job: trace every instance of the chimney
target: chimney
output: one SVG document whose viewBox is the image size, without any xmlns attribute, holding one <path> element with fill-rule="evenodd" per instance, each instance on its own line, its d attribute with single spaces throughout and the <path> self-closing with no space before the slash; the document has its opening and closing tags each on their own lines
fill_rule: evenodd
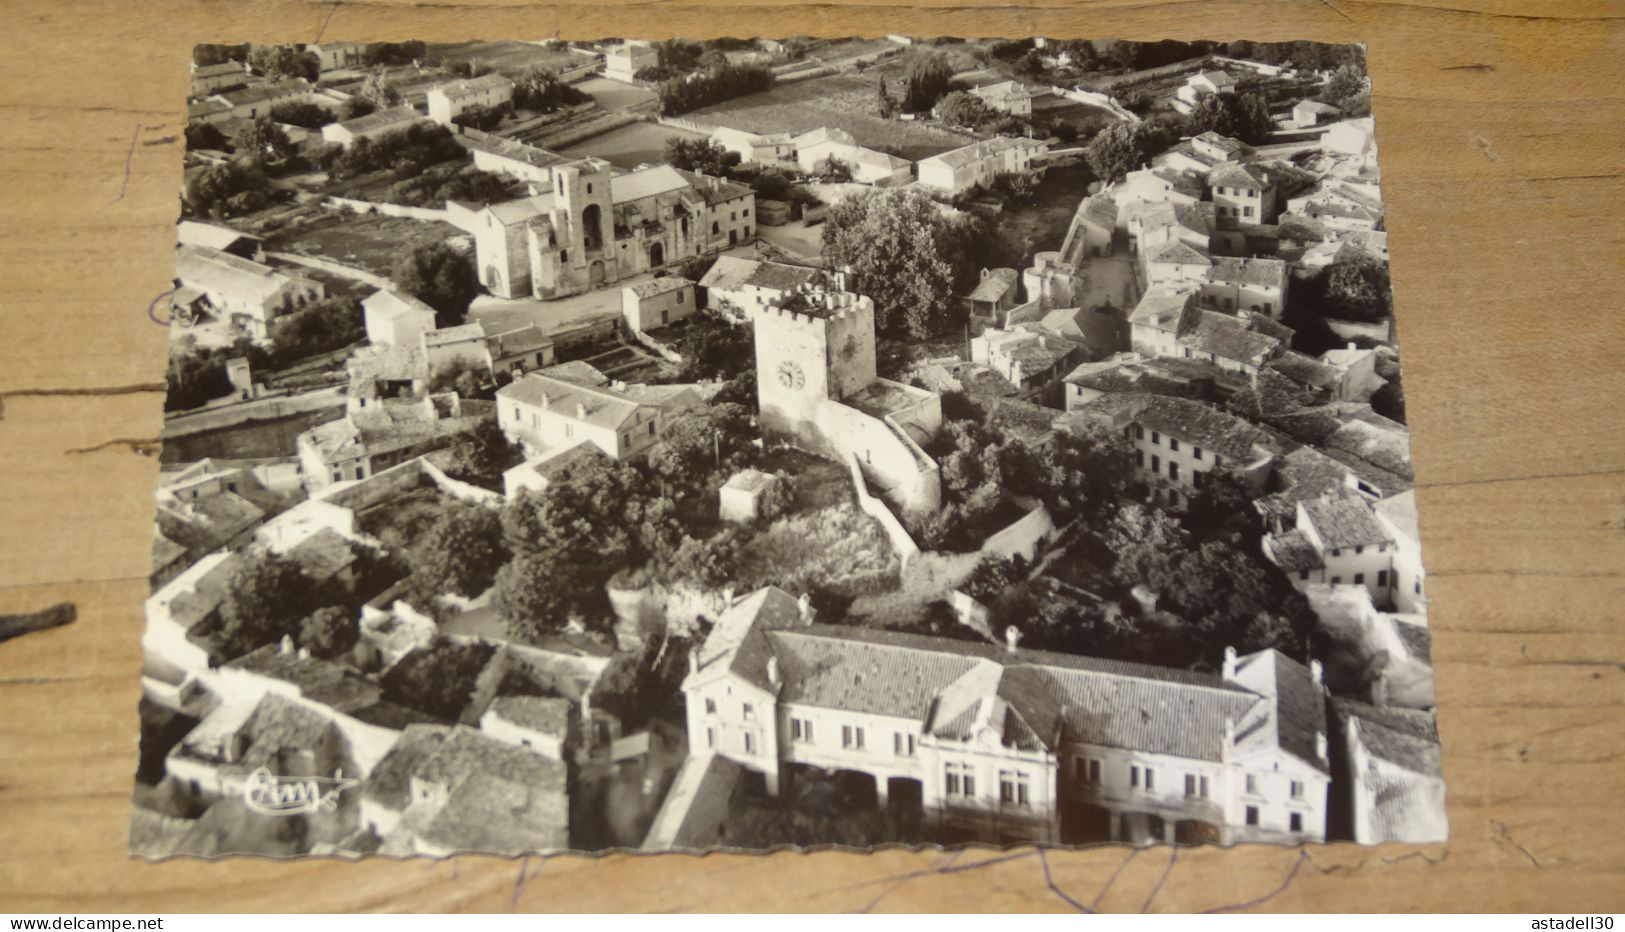
<svg viewBox="0 0 1625 932">
<path fill-rule="evenodd" d="M 722 602 L 724 608 L 730 607 L 735 602 L 735 589 L 731 586 L 726 586 L 722 591 Z"/>
<path fill-rule="evenodd" d="M 302 661 L 309 660 L 312 658 L 308 648 L 300 646 L 297 651 L 297 658 Z"/>
<path fill-rule="evenodd" d="M 1315 736 L 1317 757 L 1323 761 L 1328 759 L 1328 743 L 1327 738 L 1324 732 L 1317 731 Z"/>
<path fill-rule="evenodd" d="M 1017 652 L 1022 635 L 1018 628 L 1013 625 L 1009 625 L 1005 631 L 1005 636 L 1007 652 L 1013 654 Z"/>
<path fill-rule="evenodd" d="M 279 654 L 288 655 L 294 653 L 294 644 L 291 635 L 284 635 L 279 643 Z"/>
<path fill-rule="evenodd" d="M 688 662 L 689 672 L 691 675 L 698 672 L 699 664 L 698 649 L 688 651 Z"/>
<path fill-rule="evenodd" d="M 799 619 L 801 624 L 811 624 L 813 620 L 815 612 L 811 604 L 810 594 L 803 594 L 798 601 L 798 609 Z"/>
<path fill-rule="evenodd" d="M 545 410 L 550 409 L 550 396 L 544 391 L 541 396 L 540 401 L 541 407 Z"/>
<path fill-rule="evenodd" d="M 580 420 L 585 420 L 587 416 L 587 407 L 584 402 L 578 402 L 576 406 L 576 417 Z"/>
<path fill-rule="evenodd" d="M 1235 721 L 1230 718 L 1226 718 L 1224 724 L 1224 745 L 1227 749 L 1235 744 Z"/>
<path fill-rule="evenodd" d="M 1323 676 L 1323 667 L 1320 661 L 1311 659 L 1309 668 L 1312 681 L 1318 685 L 1322 684 Z"/>
<path fill-rule="evenodd" d="M 1346 344 L 1346 349 L 1351 352 L 1355 351 L 1357 348 L 1357 344 L 1351 341 Z"/>
<path fill-rule="evenodd" d="M 767 662 L 766 673 L 769 683 L 775 686 L 779 685 L 779 677 L 778 660 L 776 656 L 770 656 Z"/>
<path fill-rule="evenodd" d="M 1233 646 L 1228 646 L 1225 648 L 1222 669 L 1222 679 L 1226 681 L 1233 681 L 1236 675 L 1237 659 L 1237 654 Z"/>
</svg>

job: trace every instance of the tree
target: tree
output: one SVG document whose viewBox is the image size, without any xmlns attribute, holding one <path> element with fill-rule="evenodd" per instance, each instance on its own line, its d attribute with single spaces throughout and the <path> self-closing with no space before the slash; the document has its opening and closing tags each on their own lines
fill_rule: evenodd
<svg viewBox="0 0 1625 932">
<path fill-rule="evenodd" d="M 899 107 L 897 100 L 890 93 L 885 76 L 882 74 L 877 91 L 876 107 L 878 115 L 885 119 L 891 119 L 897 114 Z"/>
<path fill-rule="evenodd" d="M 739 405 L 725 403 L 682 410 L 669 419 L 660 441 L 649 453 L 649 464 L 655 473 L 667 480 L 681 482 L 692 477 L 703 476 L 749 453 L 756 435 L 749 412 Z"/>
<path fill-rule="evenodd" d="M 1253 504 L 1255 496 L 1241 480 L 1228 470 L 1210 471 L 1202 488 L 1191 497 L 1185 516 L 1185 524 L 1198 540 L 1225 540 L 1242 547 L 1257 546 L 1263 531 L 1262 519 Z"/>
<path fill-rule="evenodd" d="M 1041 76 L 1046 68 L 1044 60 L 1037 50 L 1033 49 L 1028 51 L 1016 61 L 1012 70 L 1017 76 L 1032 79 Z"/>
<path fill-rule="evenodd" d="M 611 574 L 591 573 L 584 578 L 570 570 L 591 568 L 565 562 L 554 551 L 518 553 L 498 570 L 494 579 L 493 606 L 504 621 L 506 629 L 511 636 L 527 640 L 535 640 L 563 629 L 585 588 L 601 587 Z"/>
<path fill-rule="evenodd" d="M 950 125 L 977 128 L 994 117 L 995 113 L 979 98 L 968 91 L 959 90 L 950 93 L 943 97 L 935 110 L 942 122 Z"/>
<path fill-rule="evenodd" d="M 436 326 L 441 327 L 454 326 L 462 323 L 469 307 L 480 288 L 472 259 L 444 242 L 422 244 L 401 257 L 392 269 L 391 279 L 397 288 L 417 298 L 436 310 Z"/>
<path fill-rule="evenodd" d="M 267 117 L 261 117 L 245 125 L 232 139 L 233 148 L 240 155 L 275 161 L 281 161 L 293 154 L 296 149 L 285 131 Z"/>
<path fill-rule="evenodd" d="M 481 396 L 490 377 L 489 368 L 471 356 L 459 355 L 433 367 L 427 388 L 430 393 L 456 392 L 461 398 L 473 398 Z"/>
<path fill-rule="evenodd" d="M 587 95 L 576 88 L 561 81 L 556 72 L 545 68 L 535 67 L 525 71 L 515 83 L 513 106 L 537 113 L 547 113 L 587 100 Z"/>
<path fill-rule="evenodd" d="M 239 656 L 294 631 L 299 622 L 316 606 L 313 582 L 296 562 L 271 552 L 245 552 L 238 567 L 230 574 L 220 607 L 222 651 L 231 657 Z"/>
<path fill-rule="evenodd" d="M 1273 129 L 1273 122 L 1269 116 L 1267 100 L 1261 93 L 1249 92 L 1229 95 L 1211 94 L 1202 98 L 1189 116 L 1190 128 L 1193 133 L 1210 131 L 1239 139 L 1250 144 L 1261 143 Z"/>
<path fill-rule="evenodd" d="M 409 652 L 383 674 L 379 682 L 385 697 L 395 703 L 429 714 L 444 722 L 458 722 L 469 703 L 480 675 L 486 670 L 498 648 L 486 642 L 461 643 L 438 637 L 428 645 Z"/>
<path fill-rule="evenodd" d="M 675 136 L 668 138 L 665 147 L 666 162 L 675 168 L 714 176 L 725 177 L 740 163 L 741 157 L 739 153 L 728 150 L 709 138 L 687 138 Z"/>
<path fill-rule="evenodd" d="M 499 513 L 495 509 L 476 503 L 452 500 L 442 505 L 437 516 L 413 544 L 408 559 L 422 591 L 473 597 L 491 587 L 498 569 L 507 559 Z"/>
<path fill-rule="evenodd" d="M 359 639 L 357 624 L 348 610 L 341 606 L 329 606 L 318 609 L 300 623 L 297 641 L 313 655 L 323 659 L 335 658 L 352 648 Z"/>
<path fill-rule="evenodd" d="M 334 121 L 334 115 L 327 109 L 317 104 L 305 102 L 285 102 L 274 106 L 270 112 L 271 119 L 278 123 L 293 125 L 312 130 L 316 130 Z"/>
<path fill-rule="evenodd" d="M 356 99 L 363 100 L 369 103 L 376 109 L 382 109 L 394 106 L 400 103 L 401 95 L 388 80 L 387 70 L 380 64 L 374 68 L 354 95 Z"/>
<path fill-rule="evenodd" d="M 851 181 L 853 176 L 850 166 L 844 161 L 831 154 L 826 157 L 815 165 L 812 174 L 826 183 L 846 183 Z"/>
<path fill-rule="evenodd" d="M 238 160 L 229 163 L 209 165 L 188 179 L 183 189 L 183 200 L 196 214 L 217 219 L 248 213 L 270 202 L 270 184 L 257 160 Z"/>
<path fill-rule="evenodd" d="M 1369 80 L 1362 64 L 1351 63 L 1339 66 L 1329 77 L 1318 96 L 1319 100 L 1346 110 L 1362 96 L 1369 94 Z"/>
<path fill-rule="evenodd" d="M 726 63 L 710 70 L 676 75 L 662 80 L 658 89 L 662 114 L 669 116 L 684 113 L 736 97 L 768 90 L 774 84 L 775 74 L 762 64 L 738 64 Z"/>
<path fill-rule="evenodd" d="M 1085 157 L 1096 176 L 1107 183 L 1119 181 L 1129 172 L 1137 169 L 1148 163 L 1152 156 L 1164 150 L 1171 141 L 1171 134 L 1164 125 L 1148 121 L 1131 123 L 1115 123 L 1099 132 L 1086 148 Z"/>
<path fill-rule="evenodd" d="M 905 111 L 916 113 L 929 113 L 939 99 L 949 91 L 952 80 L 952 69 L 944 55 L 934 52 L 923 52 L 910 55 L 904 67 L 902 104 Z"/>
<path fill-rule="evenodd" d="M 345 120 L 355 119 L 376 112 L 378 106 L 371 100 L 358 96 L 354 96 L 345 102 L 343 116 Z"/>
<path fill-rule="evenodd" d="M 227 141 L 225 136 L 216 126 L 206 123 L 191 122 L 186 126 L 185 133 L 186 150 L 193 151 L 204 149 L 217 150 L 223 148 Z"/>
<path fill-rule="evenodd" d="M 297 47 L 288 45 L 254 45 L 248 55 L 248 62 L 256 70 L 273 79 L 298 78 L 314 81 L 320 76 L 320 59 L 313 53 L 301 52 Z"/>
<path fill-rule="evenodd" d="M 1358 254 L 1351 258 L 1331 263 L 1306 282 L 1302 292 L 1301 304 L 1304 309 L 1324 317 L 1370 323 L 1385 323 L 1392 315 L 1390 278 L 1387 264 L 1374 257 Z"/>
<path fill-rule="evenodd" d="M 941 240 L 948 222 L 930 197 L 917 189 L 883 189 L 866 191 L 837 203 L 831 210 L 823 232 L 824 256 L 830 267 L 846 269 L 850 274 L 849 289 L 874 299 L 877 329 L 923 337 L 950 327 L 958 318 L 952 298 L 953 270 L 945 258 Z"/>
<path fill-rule="evenodd" d="M 523 461 L 523 451 L 510 441 L 493 419 L 483 419 L 474 426 L 460 433 L 451 449 L 454 473 L 484 486 L 501 489 L 504 472 Z"/>
<path fill-rule="evenodd" d="M 280 366 L 359 342 L 365 335 L 362 310 L 358 301 L 353 296 L 339 296 L 310 304 L 276 318 L 270 326 L 271 348 L 269 362 Z"/>
<path fill-rule="evenodd" d="M 234 46 L 204 43 L 194 45 L 193 54 L 193 63 L 200 67 L 204 67 L 222 64 L 229 61 L 243 61 L 247 56 L 249 48 L 245 45 L 238 45 Z"/>
</svg>

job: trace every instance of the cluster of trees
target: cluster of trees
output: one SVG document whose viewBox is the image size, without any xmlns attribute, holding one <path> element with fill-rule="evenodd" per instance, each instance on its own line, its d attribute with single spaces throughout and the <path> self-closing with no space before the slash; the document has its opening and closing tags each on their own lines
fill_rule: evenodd
<svg viewBox="0 0 1625 932">
<path fill-rule="evenodd" d="M 467 150 L 457 142 L 452 132 L 445 127 L 433 124 L 419 123 L 395 132 L 355 140 L 348 149 L 334 152 L 327 161 L 329 169 L 337 178 L 344 179 L 374 171 L 389 170 L 400 180 L 417 175 L 428 166 L 448 162 L 464 163 L 470 160 Z"/>
<path fill-rule="evenodd" d="M 392 184 L 383 198 L 388 202 L 412 206 L 441 207 L 448 200 L 488 204 L 524 196 L 527 190 L 523 182 L 509 175 L 485 171 L 470 164 L 441 164 L 426 169 L 419 174 L 404 178 Z"/>
<path fill-rule="evenodd" d="M 1261 143 L 1274 128 L 1266 97 L 1260 92 L 1244 92 L 1233 94 L 1211 94 L 1201 99 L 1188 117 L 1188 133 L 1193 134 L 1211 131 L 1255 145 Z"/>
<path fill-rule="evenodd" d="M 1392 295 L 1388 264 L 1378 259 L 1364 254 L 1352 258 L 1331 263 L 1307 279 L 1293 282 L 1293 301 L 1296 310 L 1324 318 L 1332 318 L 1367 323 L 1383 323 L 1392 317 Z"/>
<path fill-rule="evenodd" d="M 271 347 L 262 360 L 250 357 L 258 365 L 283 366 L 310 356 L 339 349 L 361 341 L 365 335 L 363 315 L 359 302 L 352 296 L 339 296 L 309 304 L 276 318 L 270 326 Z"/>
<path fill-rule="evenodd" d="M 946 331 L 959 324 L 963 316 L 953 297 L 957 282 L 965 281 L 964 271 L 972 267 L 985 244 L 976 232 L 976 221 L 965 215 L 947 216 L 927 194 L 917 189 L 870 189 L 832 205 L 823 232 L 824 257 L 832 268 L 845 268 L 850 274 L 849 288 L 874 299 L 877 330 L 920 338 Z"/>
<path fill-rule="evenodd" d="M 307 102 L 284 102 L 273 106 L 270 115 L 271 120 L 277 123 L 297 126 L 311 130 L 318 130 L 336 119 L 335 114 L 322 106 Z"/>
<path fill-rule="evenodd" d="M 387 70 L 383 65 L 377 65 L 371 72 L 359 88 L 352 92 L 351 100 L 347 104 L 345 115 L 347 119 L 352 119 L 395 106 L 401 102 L 402 98 L 399 92 L 388 79 Z"/>
<path fill-rule="evenodd" d="M 247 56 L 248 64 L 257 71 L 273 79 L 300 78 L 313 82 L 318 79 L 320 72 L 320 59 L 315 53 L 300 51 L 297 47 L 289 45 L 253 45 Z"/>
<path fill-rule="evenodd" d="M 320 657 L 332 657 L 350 648 L 357 639 L 348 598 L 336 585 L 314 581 L 294 560 L 270 552 L 248 551 L 229 577 L 220 606 L 219 626 L 208 634 L 212 656 L 234 658 L 287 636 Z"/>
<path fill-rule="evenodd" d="M 1361 117 L 1370 115 L 1370 89 L 1369 80 L 1362 62 L 1355 61 L 1338 66 L 1328 79 L 1317 99 L 1338 107 L 1346 117 Z"/>
<path fill-rule="evenodd" d="M 391 271 L 391 280 L 396 288 L 422 301 L 436 311 L 436 326 L 440 328 L 462 324 L 469 307 L 480 288 L 473 258 L 442 241 L 420 245 L 398 258 Z"/>
<path fill-rule="evenodd" d="M 688 73 L 661 81 L 658 90 L 662 114 L 669 116 L 681 114 L 737 97 L 769 90 L 773 86 L 775 78 L 772 70 L 761 64 L 731 64 L 724 59 L 721 63 L 706 70 Z"/>
<path fill-rule="evenodd" d="M 730 177 L 741 161 L 741 154 L 729 150 L 709 138 L 691 138 L 674 136 L 667 139 L 665 146 L 665 161 L 673 167 L 719 177 Z"/>
<path fill-rule="evenodd" d="M 590 99 L 588 95 L 571 85 L 561 81 L 557 73 L 549 69 L 537 67 L 526 70 L 515 83 L 513 105 L 517 108 L 537 113 L 549 113 L 562 108 L 585 102 Z"/>
<path fill-rule="evenodd" d="M 939 52 L 926 51 L 910 54 L 904 64 L 900 103 L 903 111 L 914 113 L 929 113 L 941 98 L 956 88 L 952 79 L 953 71 L 946 57 Z"/>
<path fill-rule="evenodd" d="M 231 393 L 232 387 L 226 376 L 226 362 L 234 357 L 251 357 L 257 349 L 248 337 L 240 337 L 231 346 L 190 348 L 172 347 L 167 363 L 165 377 L 167 391 L 164 406 L 166 411 L 186 410 Z"/>
<path fill-rule="evenodd" d="M 1121 180 L 1128 172 L 1136 170 L 1148 164 L 1153 156 L 1162 152 L 1180 138 L 1183 127 L 1179 121 L 1155 118 L 1133 123 L 1114 123 L 1097 133 L 1086 148 L 1085 157 L 1091 169 L 1099 179 L 1108 184 Z"/>
<path fill-rule="evenodd" d="M 512 113 L 512 106 L 509 102 L 487 106 L 475 105 L 465 108 L 453 118 L 453 122 L 457 125 L 488 132 L 497 129 L 505 117 Z"/>
<path fill-rule="evenodd" d="M 430 714 L 443 721 L 456 722 L 470 701 L 478 679 L 496 653 L 496 646 L 485 643 L 460 643 L 438 636 L 427 645 L 404 656 L 381 677 L 379 683 L 386 698 L 400 705 Z"/>
<path fill-rule="evenodd" d="M 446 471 L 459 479 L 496 491 L 503 490 L 503 472 L 523 462 L 524 456 L 522 448 L 510 441 L 497 424 L 494 418 L 487 418 L 459 434 L 448 451 L 450 461 Z M 459 389 L 459 396 L 472 397 L 488 393 L 483 382 L 466 395 Z"/>
<path fill-rule="evenodd" d="M 241 216 L 263 209 L 281 196 L 272 186 L 261 162 L 256 159 L 243 159 L 207 166 L 189 177 L 183 187 L 183 202 L 195 215 L 217 219 Z"/>
</svg>

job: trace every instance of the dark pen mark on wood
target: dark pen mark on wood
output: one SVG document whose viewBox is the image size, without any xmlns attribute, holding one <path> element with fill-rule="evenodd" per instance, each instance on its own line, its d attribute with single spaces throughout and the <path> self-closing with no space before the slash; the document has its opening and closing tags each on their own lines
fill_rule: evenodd
<svg viewBox="0 0 1625 932">
<path fill-rule="evenodd" d="M 142 456 L 153 456 L 162 448 L 162 438 L 139 439 L 133 438 L 115 438 L 91 446 L 67 449 L 63 452 L 67 455 L 92 453 L 115 447 L 126 447 L 132 452 Z"/>
<path fill-rule="evenodd" d="M 510 913 L 516 911 L 528 879 L 528 870 L 530 862 L 529 854 L 523 856 L 519 864 L 514 886 L 510 900 L 509 909 Z"/>
<path fill-rule="evenodd" d="M 320 42 L 329 24 L 339 8 L 342 4 L 342 0 L 338 2 L 334 2 L 332 7 L 328 12 L 317 32 L 315 38 L 312 40 L 315 44 Z"/>
<path fill-rule="evenodd" d="M 1126 856 L 1118 865 L 1091 903 L 1091 911 L 1097 910 L 1101 902 L 1113 886 L 1121 874 L 1140 852 L 1140 848 L 1131 848 Z"/>
<path fill-rule="evenodd" d="M 906 873 L 892 879 L 891 884 L 878 894 L 868 903 L 857 912 L 860 914 L 869 914 L 884 900 L 908 881 L 925 875 L 942 873 L 947 868 L 953 865 L 964 852 L 962 850 L 951 852 L 942 861 L 928 869 Z"/>
<path fill-rule="evenodd" d="M 149 140 L 142 141 L 142 146 L 157 146 L 173 144 L 179 141 L 180 137 L 173 135 L 168 135 Z"/>
<path fill-rule="evenodd" d="M 1042 867 L 1046 885 L 1055 895 L 1081 913 L 1094 913 L 1093 909 L 1083 904 L 1068 894 L 1057 885 L 1052 876 L 1044 847 L 1038 847 L 1037 851 Z"/>
<path fill-rule="evenodd" d="M 1142 914 L 1147 912 L 1173 871 L 1178 860 L 1179 848 L 1175 846 L 1170 849 L 1170 857 L 1163 872 L 1143 903 L 1139 911 Z"/>
<path fill-rule="evenodd" d="M 73 603 L 63 602 L 35 612 L 22 614 L 0 615 L 0 642 L 31 633 L 69 624 L 76 620 L 77 614 L 76 607 Z"/>
<path fill-rule="evenodd" d="M 1463 71 L 1492 72 L 1496 70 L 1494 65 L 1489 63 L 1467 63 L 1458 65 L 1440 66 L 1439 70 L 1448 71 Z"/>
<path fill-rule="evenodd" d="M 1276 897 L 1290 887 L 1308 856 L 1306 851 L 1300 847 L 1298 857 L 1282 882 L 1273 890 L 1259 897 L 1243 902 L 1203 910 L 1203 914 L 1213 914 L 1237 912 L 1252 908 L 1267 902 Z"/>
<path fill-rule="evenodd" d="M 1350 22 L 1355 22 L 1354 18 L 1331 2 L 1331 0 L 1319 0 L 1320 3 L 1334 12 L 1341 17 Z"/>
<path fill-rule="evenodd" d="M 132 166 L 134 153 L 141 129 L 138 123 L 132 133 L 125 159 L 124 169 L 118 194 L 109 204 L 116 203 L 123 200 L 126 194 Z"/>
</svg>

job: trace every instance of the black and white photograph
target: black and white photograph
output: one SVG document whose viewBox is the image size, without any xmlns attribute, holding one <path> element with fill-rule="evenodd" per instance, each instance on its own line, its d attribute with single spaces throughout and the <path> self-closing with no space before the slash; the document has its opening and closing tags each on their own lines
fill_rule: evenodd
<svg viewBox="0 0 1625 932">
<path fill-rule="evenodd" d="M 1448 837 L 1424 574 L 1369 77 L 1362 46 L 1295 42 L 913 37 L 679 39 L 197 45 L 192 57 L 172 286 L 149 311 L 170 329 L 129 850 L 137 856 L 386 857 L 842 848 L 1443 842 Z"/>
</svg>

